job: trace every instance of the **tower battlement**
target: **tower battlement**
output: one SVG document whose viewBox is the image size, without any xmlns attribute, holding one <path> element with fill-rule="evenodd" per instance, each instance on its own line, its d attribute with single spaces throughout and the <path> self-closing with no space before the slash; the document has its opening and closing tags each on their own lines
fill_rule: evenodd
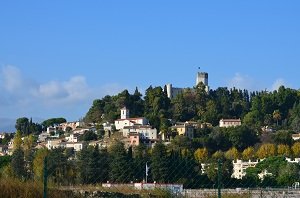
<svg viewBox="0 0 300 198">
<path fill-rule="evenodd" d="M 198 72 L 197 75 L 196 82 L 196 86 L 201 82 L 206 86 L 208 86 L 208 73 L 204 72 Z"/>
</svg>

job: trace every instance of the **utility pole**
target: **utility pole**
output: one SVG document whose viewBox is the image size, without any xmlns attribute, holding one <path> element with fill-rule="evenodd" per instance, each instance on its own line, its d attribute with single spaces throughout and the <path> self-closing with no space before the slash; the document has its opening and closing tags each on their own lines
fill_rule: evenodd
<svg viewBox="0 0 300 198">
<path fill-rule="evenodd" d="M 146 163 L 146 171 L 145 169 L 146 175 L 145 173 L 146 178 L 146 182 L 147 184 L 147 180 L 149 168 L 147 164 L 147 161 Z"/>
<path fill-rule="evenodd" d="M 221 172 L 221 161 L 219 158 L 218 163 L 218 198 L 221 198 L 221 175 L 222 177 Z"/>
</svg>

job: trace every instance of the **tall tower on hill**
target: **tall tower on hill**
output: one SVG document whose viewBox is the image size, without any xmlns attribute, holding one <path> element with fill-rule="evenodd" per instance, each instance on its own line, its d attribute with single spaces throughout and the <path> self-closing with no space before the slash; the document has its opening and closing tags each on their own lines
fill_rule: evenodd
<svg viewBox="0 0 300 198">
<path fill-rule="evenodd" d="M 207 93 L 209 91 L 208 80 L 208 73 L 206 72 L 197 72 L 196 85 L 196 86 L 201 82 L 205 85 L 205 89 Z"/>
<path fill-rule="evenodd" d="M 204 72 L 198 72 L 197 75 L 196 82 L 196 86 L 201 82 L 206 86 L 208 86 L 208 73 Z"/>
</svg>

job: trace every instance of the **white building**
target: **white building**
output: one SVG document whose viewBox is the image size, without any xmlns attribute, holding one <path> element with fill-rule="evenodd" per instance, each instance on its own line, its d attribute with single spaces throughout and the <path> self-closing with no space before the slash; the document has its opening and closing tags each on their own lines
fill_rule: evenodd
<svg viewBox="0 0 300 198">
<path fill-rule="evenodd" d="M 105 123 L 103 123 L 103 130 L 106 131 L 112 131 L 112 126 L 114 125 L 108 122 Z"/>
<path fill-rule="evenodd" d="M 115 120 L 115 124 L 116 130 L 118 130 L 122 129 L 127 126 L 142 125 L 146 125 L 148 124 L 148 120 L 144 117 L 136 118 L 130 118 L 129 115 L 129 109 L 128 109 L 125 107 L 121 109 L 121 119 Z"/>
<path fill-rule="evenodd" d="M 0 133 L 0 139 L 4 139 L 5 137 L 5 133 Z"/>
<path fill-rule="evenodd" d="M 74 130 L 73 129 L 73 134 L 84 134 L 86 132 L 92 130 L 90 131 L 96 132 L 96 131 L 95 127 L 90 127 L 92 128 L 78 128 Z"/>
<path fill-rule="evenodd" d="M 245 170 L 250 167 L 254 167 L 260 162 L 264 160 L 265 159 L 261 159 L 254 161 L 248 160 L 250 161 L 245 161 L 239 160 L 233 161 L 233 169 L 232 178 L 241 179 L 246 175 L 246 171 Z M 289 163 L 300 163 L 300 158 L 290 159 L 292 158 L 286 158 L 286 161 Z M 266 176 L 271 174 L 266 171 L 265 169 L 262 173 L 258 174 L 259 178 L 262 179 Z"/>
<path fill-rule="evenodd" d="M 289 163 L 300 163 L 300 158 L 293 158 L 295 159 L 287 158 L 286 156 L 286 161 Z"/>
<path fill-rule="evenodd" d="M 45 142 L 48 137 L 50 137 L 50 134 L 46 132 L 39 134 L 38 139 L 39 142 Z"/>
<path fill-rule="evenodd" d="M 221 119 L 219 122 L 219 127 L 224 127 L 228 128 L 226 127 L 231 127 L 240 126 L 241 124 L 241 120 L 239 119 Z"/>
<path fill-rule="evenodd" d="M 295 141 L 300 140 L 300 133 L 296 133 L 298 134 L 292 134 L 292 139 Z"/>
<path fill-rule="evenodd" d="M 146 126 L 141 125 L 138 125 L 134 126 L 125 126 L 123 129 L 123 137 L 128 137 L 130 133 L 138 133 L 140 137 L 141 140 L 145 139 L 154 140 L 152 139 L 157 139 L 157 129 L 155 128 L 150 128 L 152 127 L 148 125 Z"/>
<path fill-rule="evenodd" d="M 70 134 L 70 136 L 69 137 L 65 137 L 66 141 L 69 142 L 74 142 L 72 143 L 76 142 L 74 143 L 78 142 L 79 138 L 81 135 L 82 134 L 76 133 L 74 134 Z"/>
<path fill-rule="evenodd" d="M 63 144 L 62 142 L 62 147 L 67 148 L 73 148 L 75 152 L 81 151 L 83 149 L 84 143 L 82 142 L 64 142 Z"/>
<path fill-rule="evenodd" d="M 51 133 L 52 132 L 57 133 L 57 131 L 62 130 L 62 127 L 58 126 L 51 126 L 47 127 L 47 133 Z"/>
<path fill-rule="evenodd" d="M 235 161 L 233 161 L 233 172 L 231 177 L 234 178 L 238 179 L 242 179 L 246 174 L 246 171 L 245 170 L 250 167 L 254 167 L 261 161 L 263 160 L 250 161 L 252 160 L 247 161 L 237 160 Z"/>
<path fill-rule="evenodd" d="M 62 139 L 57 139 L 55 140 L 48 140 L 47 143 L 47 147 L 49 150 L 62 147 L 61 145 L 62 141 Z"/>
<path fill-rule="evenodd" d="M 74 130 L 79 127 L 81 127 L 85 124 L 83 122 L 77 121 L 75 122 L 69 122 L 61 123 L 60 125 L 63 131 L 66 131 L 67 127 L 73 128 L 71 129 Z"/>
<path fill-rule="evenodd" d="M 75 150 L 73 151 L 78 151 L 82 150 L 82 149 L 84 145 L 84 143 L 82 142 L 64 142 L 64 141 L 60 139 L 61 140 L 48 140 L 47 145 L 47 147 L 49 150 L 57 148 L 72 148 Z"/>
</svg>

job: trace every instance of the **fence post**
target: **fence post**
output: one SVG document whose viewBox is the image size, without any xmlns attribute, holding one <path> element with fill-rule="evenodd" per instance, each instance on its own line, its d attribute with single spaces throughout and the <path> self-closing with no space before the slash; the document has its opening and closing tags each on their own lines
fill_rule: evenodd
<svg viewBox="0 0 300 198">
<path fill-rule="evenodd" d="M 44 182 L 43 180 L 44 185 L 43 198 L 47 198 L 47 180 L 48 176 L 47 167 L 47 156 L 45 156 L 44 161 L 44 169 L 43 174 L 44 172 Z"/>
<path fill-rule="evenodd" d="M 221 172 L 221 161 L 219 158 L 218 163 L 218 198 L 221 198 L 221 175 L 222 177 Z"/>
</svg>

